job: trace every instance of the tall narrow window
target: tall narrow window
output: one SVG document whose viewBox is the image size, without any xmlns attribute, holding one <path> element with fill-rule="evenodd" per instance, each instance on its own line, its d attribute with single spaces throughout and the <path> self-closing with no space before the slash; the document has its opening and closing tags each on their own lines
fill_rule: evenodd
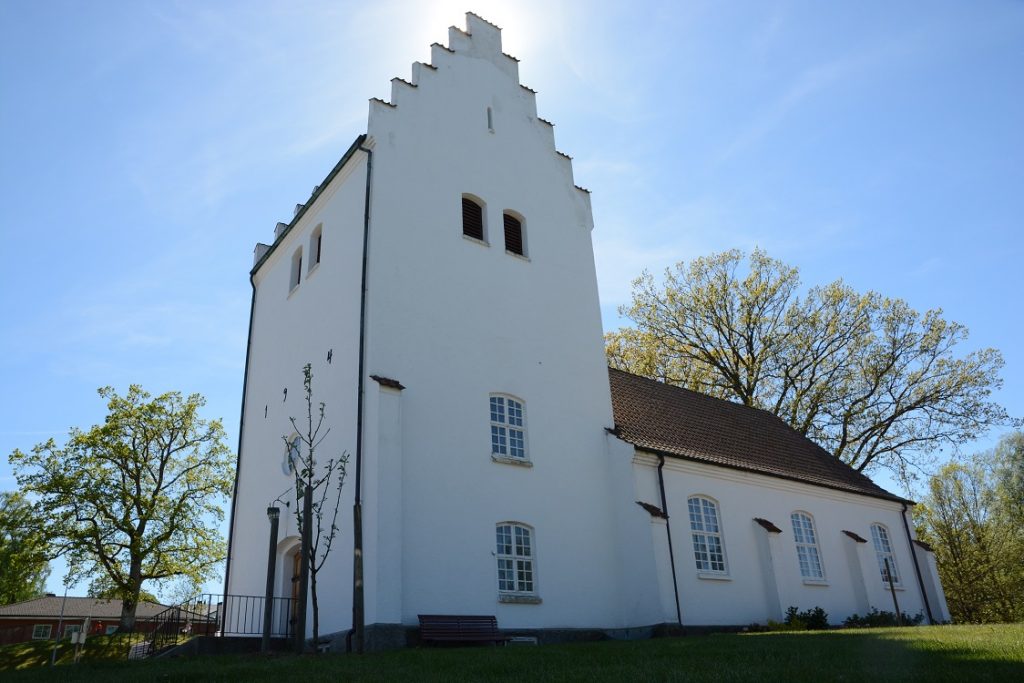
<svg viewBox="0 0 1024 683">
<path fill-rule="evenodd" d="M 294 290 L 301 283 L 302 265 L 302 249 L 300 248 L 294 252 L 292 259 L 290 282 L 290 290 Z"/>
<path fill-rule="evenodd" d="M 504 522 L 496 525 L 496 546 L 498 589 L 499 593 L 512 594 L 532 594 L 536 592 L 535 587 L 534 554 L 531 528 L 521 524 L 512 522 Z"/>
<path fill-rule="evenodd" d="M 505 247 L 506 251 L 519 255 L 525 255 L 523 235 L 523 225 L 521 220 L 515 216 L 507 212 L 503 214 L 505 242 Z"/>
<path fill-rule="evenodd" d="M 309 247 L 310 258 L 309 269 L 311 271 L 321 262 L 323 226 L 321 224 L 316 226 L 310 238 Z"/>
<path fill-rule="evenodd" d="M 688 499 L 688 508 L 696 567 L 699 572 L 704 572 L 726 574 L 726 567 L 719 517 L 716 502 L 701 496 L 695 496 Z"/>
<path fill-rule="evenodd" d="M 804 579 L 817 580 L 823 580 L 824 576 L 813 520 L 807 513 L 795 512 L 791 514 L 791 519 L 801 575 Z"/>
<path fill-rule="evenodd" d="M 484 230 L 483 208 L 481 204 L 466 196 L 462 196 L 462 205 L 463 235 L 479 240 L 484 241 L 485 237 Z"/>
<path fill-rule="evenodd" d="M 525 423 L 524 403 L 509 396 L 491 395 L 489 401 L 492 451 L 492 455 L 526 460 Z"/>
<path fill-rule="evenodd" d="M 900 585 L 900 576 L 892 550 L 889 534 L 887 528 L 880 524 L 871 524 L 871 532 L 872 540 L 876 554 L 880 573 L 883 583 L 889 584 L 886 569 L 886 562 L 888 562 L 888 566 L 891 573 L 892 584 Z"/>
</svg>

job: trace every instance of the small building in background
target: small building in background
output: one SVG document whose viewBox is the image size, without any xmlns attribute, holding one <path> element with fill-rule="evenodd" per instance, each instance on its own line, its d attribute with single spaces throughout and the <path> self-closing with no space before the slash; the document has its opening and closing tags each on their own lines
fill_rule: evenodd
<svg viewBox="0 0 1024 683">
<path fill-rule="evenodd" d="M 0 607 L 0 644 L 6 644 L 37 640 L 67 639 L 71 634 L 81 631 L 88 618 L 89 624 L 89 635 L 101 635 L 113 633 L 119 625 L 123 601 L 116 599 L 48 595 Z M 141 600 L 137 605 L 135 631 L 139 633 L 151 632 L 156 624 L 155 617 L 166 610 L 169 606 Z"/>
</svg>

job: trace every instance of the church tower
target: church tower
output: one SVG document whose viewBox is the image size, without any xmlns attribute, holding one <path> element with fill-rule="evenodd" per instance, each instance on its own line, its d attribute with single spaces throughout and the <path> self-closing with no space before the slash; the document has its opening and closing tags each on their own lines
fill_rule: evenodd
<svg viewBox="0 0 1024 683">
<path fill-rule="evenodd" d="M 287 417 L 303 417 L 301 367 L 312 364 L 314 400 L 324 401 L 330 433 L 320 449 L 323 458 L 350 453 L 338 542 L 320 576 L 321 633 L 344 632 L 352 623 L 352 502 L 358 486 L 363 507 L 365 618 L 369 633 L 413 625 L 423 613 L 494 614 L 503 628 L 622 628 L 656 611 L 623 596 L 625 583 L 645 579 L 628 557 L 653 557 L 642 538 L 622 530 L 623 506 L 633 506 L 630 449 L 617 449 L 606 432 L 613 424 L 591 239 L 590 193 L 574 184 L 571 158 L 556 149 L 552 124 L 537 116 L 535 92 L 518 82 L 518 60 L 502 52 L 500 29 L 469 12 L 465 30 L 450 28 L 448 46 L 432 45 L 431 64 L 414 63 L 410 80 L 393 79 L 391 101 L 371 100 L 367 129 L 287 225 L 279 224 L 274 244 L 257 246 L 237 485 L 232 522 L 228 593 L 262 595 L 266 563 L 266 504 L 287 498 L 292 482 L 286 464 Z M 279 547 L 278 596 L 289 596 L 291 561 L 297 547 L 294 515 L 285 513 Z"/>
</svg>

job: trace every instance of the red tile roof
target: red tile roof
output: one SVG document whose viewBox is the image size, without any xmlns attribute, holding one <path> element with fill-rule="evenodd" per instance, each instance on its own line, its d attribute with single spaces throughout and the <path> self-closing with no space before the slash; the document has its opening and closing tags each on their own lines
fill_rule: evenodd
<svg viewBox="0 0 1024 683">
<path fill-rule="evenodd" d="M 82 597 L 67 597 L 49 595 L 16 603 L 0 606 L 0 618 L 59 617 L 63 611 L 64 618 L 83 618 L 89 616 L 95 619 L 116 619 L 120 617 L 122 606 L 121 599 L 113 599 Z M 169 608 L 164 605 L 140 600 L 137 606 L 136 617 L 141 620 L 149 619 Z"/>
<path fill-rule="evenodd" d="M 910 502 L 879 487 L 866 476 L 850 467 L 770 413 L 614 369 L 609 370 L 616 434 L 641 450 L 825 487 L 900 502 Z"/>
</svg>

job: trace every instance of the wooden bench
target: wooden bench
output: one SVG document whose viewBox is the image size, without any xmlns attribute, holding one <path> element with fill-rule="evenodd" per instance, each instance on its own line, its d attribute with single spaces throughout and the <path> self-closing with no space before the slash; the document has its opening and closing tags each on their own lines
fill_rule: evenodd
<svg viewBox="0 0 1024 683">
<path fill-rule="evenodd" d="M 510 638 L 499 633 L 496 616 L 470 615 L 418 615 L 420 627 L 420 639 L 424 642 L 457 642 L 506 643 Z"/>
</svg>

